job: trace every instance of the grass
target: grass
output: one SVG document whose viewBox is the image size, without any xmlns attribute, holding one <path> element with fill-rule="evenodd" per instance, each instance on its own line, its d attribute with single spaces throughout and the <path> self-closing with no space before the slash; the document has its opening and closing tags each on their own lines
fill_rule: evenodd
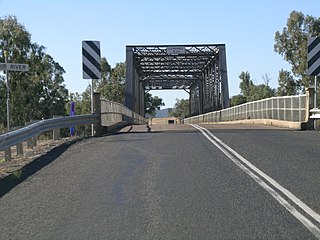
<svg viewBox="0 0 320 240">
<path fill-rule="evenodd" d="M 22 175 L 22 170 L 20 169 L 18 170 L 17 170 L 12 173 L 14 178 L 20 178 Z"/>
</svg>

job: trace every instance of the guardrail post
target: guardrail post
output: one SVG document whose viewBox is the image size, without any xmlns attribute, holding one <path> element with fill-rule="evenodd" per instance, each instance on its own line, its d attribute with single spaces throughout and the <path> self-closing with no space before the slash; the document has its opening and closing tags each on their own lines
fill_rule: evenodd
<svg viewBox="0 0 320 240">
<path fill-rule="evenodd" d="M 33 148 L 33 145 L 32 138 L 31 138 L 27 140 L 27 149 L 29 149 Z M 30 125 L 32 123 L 30 122 L 26 122 L 25 125 L 26 126 Z"/>
<path fill-rule="evenodd" d="M 5 150 L 5 161 L 10 161 L 11 159 L 11 147 L 10 147 L 6 149 Z"/>
<path fill-rule="evenodd" d="M 35 137 L 32 137 L 31 141 L 32 139 L 32 146 L 35 147 L 37 146 L 37 136 L 33 136 Z M 37 120 L 31 120 L 30 123 L 31 124 L 38 122 Z"/>
<path fill-rule="evenodd" d="M 60 129 L 59 128 L 57 129 L 53 129 L 53 141 L 59 140 L 60 138 Z M 61 116 L 53 116 L 53 118 L 57 118 Z"/>
<path fill-rule="evenodd" d="M 16 151 L 17 157 L 19 155 L 23 155 L 23 143 L 21 142 L 19 143 L 17 143 L 16 146 Z M 20 128 L 21 127 L 15 127 L 14 130 L 16 130 Z"/>
<path fill-rule="evenodd" d="M 17 155 L 23 155 L 23 144 L 22 143 L 18 143 L 17 145 L 16 143 L 16 149 Z"/>
</svg>

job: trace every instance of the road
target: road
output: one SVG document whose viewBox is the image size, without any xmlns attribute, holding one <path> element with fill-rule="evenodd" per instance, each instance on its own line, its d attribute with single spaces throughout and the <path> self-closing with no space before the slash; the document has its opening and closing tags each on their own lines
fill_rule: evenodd
<svg viewBox="0 0 320 240">
<path fill-rule="evenodd" d="M 84 140 L 73 144 L 58 155 L 55 160 L 32 175 L 0 198 L 0 239 L 245 239 L 320 239 L 320 191 L 319 187 L 320 149 L 319 133 L 310 131 L 295 131 L 276 128 L 239 125 L 164 125 L 162 126 L 134 126 L 123 129 L 119 134 Z"/>
</svg>

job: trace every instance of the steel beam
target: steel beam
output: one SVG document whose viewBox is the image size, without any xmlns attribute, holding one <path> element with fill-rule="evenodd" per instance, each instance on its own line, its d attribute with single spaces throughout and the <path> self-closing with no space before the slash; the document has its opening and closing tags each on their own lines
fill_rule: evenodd
<svg viewBox="0 0 320 240">
<path fill-rule="evenodd" d="M 142 114 L 144 93 L 144 89 L 148 89 L 156 86 L 162 89 L 171 89 L 184 86 L 190 90 L 190 101 L 195 101 L 195 104 L 190 103 L 190 107 L 193 113 L 197 112 L 202 113 L 220 108 L 226 108 L 229 104 L 229 97 L 226 60 L 225 44 L 210 44 L 208 45 L 171 45 L 174 46 L 180 46 L 184 47 L 184 51 L 176 54 L 171 54 L 167 52 L 167 45 L 128 46 L 126 51 L 127 71 L 126 75 L 127 79 L 126 86 L 126 106 L 133 110 Z"/>
<path fill-rule="evenodd" d="M 133 52 L 132 47 L 128 47 L 127 45 L 126 50 L 126 76 L 125 95 L 125 106 L 134 111 L 134 107 L 135 95 L 134 97 L 135 91 L 135 76 L 134 72 Z"/>
<path fill-rule="evenodd" d="M 222 109 L 230 107 L 229 95 L 228 82 L 227 70 L 226 53 L 226 49 L 224 45 L 219 47 L 219 55 L 220 67 L 221 81 L 221 85 L 222 103 Z"/>
</svg>

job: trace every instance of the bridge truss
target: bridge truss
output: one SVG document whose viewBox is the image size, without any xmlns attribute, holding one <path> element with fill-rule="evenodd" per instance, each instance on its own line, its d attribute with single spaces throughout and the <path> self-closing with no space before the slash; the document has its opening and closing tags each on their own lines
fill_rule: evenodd
<svg viewBox="0 0 320 240">
<path fill-rule="evenodd" d="M 211 44 L 209 45 L 168 45 L 126 46 L 126 85 L 125 104 L 132 110 L 143 115 L 144 113 L 144 92 L 150 90 L 160 90 L 179 89 L 187 91 L 190 95 L 190 110 L 192 115 L 194 115 L 229 107 L 229 98 L 227 72 L 225 44 Z"/>
</svg>

